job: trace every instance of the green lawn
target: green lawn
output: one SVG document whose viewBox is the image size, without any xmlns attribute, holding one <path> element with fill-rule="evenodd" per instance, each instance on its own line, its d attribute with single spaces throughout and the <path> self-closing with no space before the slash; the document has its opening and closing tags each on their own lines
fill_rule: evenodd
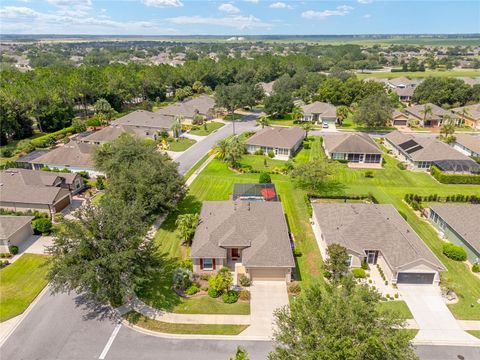
<svg viewBox="0 0 480 360">
<path fill-rule="evenodd" d="M 240 162 L 243 165 L 251 166 L 256 170 L 269 172 L 276 168 L 283 168 L 285 164 L 285 161 L 272 159 L 265 155 L 248 155 L 244 156 Z"/>
<path fill-rule="evenodd" d="M 247 301 L 239 301 L 233 304 L 227 304 L 223 302 L 221 298 L 212 298 L 208 296 L 202 296 L 200 297 L 194 297 L 184 301 L 174 308 L 174 313 L 191 314 L 217 314 L 240 315 L 250 315 L 250 303 Z"/>
<path fill-rule="evenodd" d="M 361 79 L 372 77 L 379 78 L 396 78 L 400 77 L 417 78 L 424 78 L 429 76 L 442 77 L 480 77 L 480 70 L 475 70 L 457 70 L 437 71 L 439 70 L 420 72 L 386 72 L 364 73 L 357 73 L 357 76 Z"/>
<path fill-rule="evenodd" d="M 478 338 L 480 338 L 480 330 L 471 330 L 467 331 L 467 332 L 474 336 Z"/>
<path fill-rule="evenodd" d="M 18 144 L 21 140 L 13 140 L 8 142 L 8 144 L 0 146 L 1 151 L 8 150 L 12 153 L 12 156 L 8 157 L 4 157 L 3 154 L 0 154 L 0 165 L 2 165 L 10 161 L 15 161 L 18 159 L 20 150 L 16 148 Z M 35 132 L 31 137 L 24 139 L 27 140 L 31 140 L 47 134 L 47 133 Z"/>
<path fill-rule="evenodd" d="M 181 137 L 183 138 L 173 139 L 169 140 L 169 151 L 178 152 L 182 152 L 186 150 L 191 146 L 196 143 L 196 141 L 192 139 L 185 138 Z"/>
<path fill-rule="evenodd" d="M 101 199 L 105 196 L 105 192 L 101 191 L 95 195 L 92 199 L 92 201 L 91 199 L 92 204 L 97 205 L 100 203 Z"/>
<path fill-rule="evenodd" d="M 226 121 L 238 120 L 243 116 L 240 114 L 236 113 L 232 114 L 234 115 L 230 114 L 225 115 L 223 119 Z"/>
<path fill-rule="evenodd" d="M 249 326 L 243 325 L 223 325 L 201 324 L 187 324 L 167 323 L 151 319 L 135 312 L 130 312 L 123 316 L 129 322 L 137 326 L 153 331 L 176 334 L 197 334 L 220 335 L 238 335 Z"/>
<path fill-rule="evenodd" d="M 203 165 L 203 164 L 210 156 L 211 155 L 207 154 L 201 158 L 198 162 L 194 164 L 194 166 L 189 169 L 184 175 L 184 179 L 186 180 L 199 168 Z"/>
<path fill-rule="evenodd" d="M 217 122 L 211 121 L 206 123 L 206 128 L 208 129 L 205 129 L 203 125 L 199 125 L 197 130 L 192 130 L 189 134 L 200 136 L 206 136 L 213 132 L 214 131 L 224 126 L 224 124 L 220 122 Z"/>
<path fill-rule="evenodd" d="M 337 125 L 337 129 L 345 131 L 360 131 L 364 132 L 375 131 L 393 131 L 397 129 L 393 127 L 388 127 L 370 128 L 356 125 L 353 121 L 351 114 L 349 117 L 344 120 L 341 126 Z"/>
<path fill-rule="evenodd" d="M 42 290 L 46 286 L 47 282 L 46 275 L 48 270 L 47 263 L 48 257 L 43 255 L 29 254 L 24 254 L 15 262 L 0 271 L 0 323 L 23 313 L 30 304 Z"/>
<path fill-rule="evenodd" d="M 414 317 L 413 316 L 405 301 L 401 300 L 397 300 L 393 301 L 384 301 L 380 303 L 380 309 L 383 310 L 388 310 L 397 312 L 402 317 L 405 319 L 411 319 Z"/>
</svg>

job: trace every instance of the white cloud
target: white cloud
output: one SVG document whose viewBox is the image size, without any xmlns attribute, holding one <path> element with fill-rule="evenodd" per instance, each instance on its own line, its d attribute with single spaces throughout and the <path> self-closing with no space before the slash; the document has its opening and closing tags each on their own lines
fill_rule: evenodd
<svg viewBox="0 0 480 360">
<path fill-rule="evenodd" d="M 243 1 L 247 2 L 255 4 L 258 4 L 259 2 L 259 0 L 245 0 Z"/>
<path fill-rule="evenodd" d="M 356 0 L 359 2 L 357 3 L 364 4 L 369 4 L 373 2 L 373 0 Z"/>
<path fill-rule="evenodd" d="M 158 7 L 182 7 L 183 3 L 179 0 L 142 0 L 143 4 L 147 6 Z"/>
<path fill-rule="evenodd" d="M 370 14 L 366 14 L 362 16 L 364 17 L 363 18 L 367 19 L 371 18 L 371 15 Z"/>
<path fill-rule="evenodd" d="M 236 15 L 238 16 L 229 16 L 221 18 L 210 17 L 194 16 L 181 16 L 168 19 L 171 23 L 178 24 L 197 24 L 214 25 L 227 27 L 231 27 L 239 29 L 244 29 L 259 28 L 270 27 L 271 25 L 263 22 L 257 18 L 252 15 L 246 16 Z"/>
<path fill-rule="evenodd" d="M 240 11 L 240 9 L 233 5 L 234 4 L 226 3 L 222 3 L 218 8 L 218 10 L 224 12 L 232 14 L 241 12 Z"/>
<path fill-rule="evenodd" d="M 283 2 L 275 2 L 277 3 L 273 3 L 268 7 L 275 9 L 290 9 L 294 8 L 292 6 L 287 4 Z"/>
<path fill-rule="evenodd" d="M 109 19 L 107 16 L 101 14 L 98 16 L 86 16 L 70 15 L 68 11 L 42 12 L 26 7 L 9 6 L 0 7 L 0 32 L 7 30 L 12 32 L 41 34 L 50 33 L 73 34 L 129 34 L 133 33 L 137 34 L 168 33 L 176 31 L 176 29 L 162 28 L 156 23 L 145 21 L 124 21 L 120 22 Z"/>
<path fill-rule="evenodd" d="M 342 6 L 337 6 L 335 10 L 329 10 L 319 11 L 309 10 L 302 13 L 301 16 L 304 18 L 310 19 L 317 18 L 323 19 L 328 17 L 337 16 L 344 16 L 351 12 L 350 11 L 354 9 L 353 7 L 346 5 L 340 5 Z"/>
</svg>

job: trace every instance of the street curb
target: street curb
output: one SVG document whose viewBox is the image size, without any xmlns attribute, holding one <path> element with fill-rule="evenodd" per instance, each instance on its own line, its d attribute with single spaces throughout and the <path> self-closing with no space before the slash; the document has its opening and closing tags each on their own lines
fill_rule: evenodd
<svg viewBox="0 0 480 360">
<path fill-rule="evenodd" d="M 451 341 L 436 341 L 418 340 L 412 339 L 414 340 L 411 340 L 412 345 L 416 346 L 420 345 L 423 346 L 427 345 L 434 346 L 455 346 L 474 347 L 479 347 L 480 342 L 476 344 L 471 342 Z"/>
<path fill-rule="evenodd" d="M 241 334 L 237 335 L 217 335 L 195 334 L 179 334 L 165 333 L 148 330 L 136 325 L 129 323 L 127 320 L 123 319 L 122 324 L 131 329 L 144 334 L 157 337 L 169 339 L 195 339 L 214 340 L 245 341 L 273 341 L 269 337 L 255 336 L 242 336 Z"/>
<path fill-rule="evenodd" d="M 15 324 L 1 340 L 0 338 L 0 349 L 4 344 L 17 328 L 28 314 L 32 311 L 35 306 L 40 300 L 47 292 L 49 287 L 48 283 L 42 290 L 35 298 L 30 304 L 24 312 L 17 316 L 18 320 Z"/>
</svg>

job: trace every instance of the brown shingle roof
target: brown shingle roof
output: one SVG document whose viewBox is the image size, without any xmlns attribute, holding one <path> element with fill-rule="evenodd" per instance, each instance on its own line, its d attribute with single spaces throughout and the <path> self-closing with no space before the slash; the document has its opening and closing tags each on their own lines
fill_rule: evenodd
<svg viewBox="0 0 480 360">
<path fill-rule="evenodd" d="M 190 257 L 195 258 L 227 258 L 226 247 L 246 247 L 242 252 L 242 264 L 248 267 L 295 267 L 287 225 L 282 206 L 280 202 L 213 201 L 207 201 L 203 203 L 199 224 L 194 237 Z"/>
<path fill-rule="evenodd" d="M 5 216 L 1 215 L 0 218 L 0 240 L 7 240 L 20 229 L 27 224 L 31 222 L 35 218 L 32 216 Z"/>
<path fill-rule="evenodd" d="M 170 129 L 175 120 L 173 116 L 165 115 L 148 111 L 142 110 L 138 110 L 119 118 L 112 122 L 114 124 L 119 125 L 148 128 L 161 130 L 166 129 Z"/>
<path fill-rule="evenodd" d="M 302 106 L 302 108 L 304 115 L 313 114 L 321 114 L 322 116 L 329 117 L 336 117 L 336 107 L 333 105 L 328 103 L 316 101 L 316 102 Z"/>
<path fill-rule="evenodd" d="M 472 105 L 461 107 L 456 108 L 452 110 L 455 113 L 462 115 L 462 111 L 465 107 L 469 113 L 465 116 L 469 118 L 477 121 L 480 120 L 480 104 L 475 104 L 473 105 Z"/>
<path fill-rule="evenodd" d="M 46 165 L 54 165 L 58 167 L 65 166 L 76 166 L 89 168 L 93 168 L 94 165 L 92 157 L 93 152 L 97 145 L 82 143 L 74 141 L 70 141 L 68 144 L 54 149 L 47 153 L 31 161 L 30 163 Z"/>
<path fill-rule="evenodd" d="M 193 118 L 196 114 L 196 110 L 201 115 L 207 116 L 209 112 L 213 110 L 215 103 L 214 99 L 211 97 L 206 95 L 202 95 L 182 102 L 178 102 L 168 105 L 157 110 L 156 113 L 165 115 L 174 116 L 183 116 L 189 118 Z"/>
<path fill-rule="evenodd" d="M 456 140 L 454 141 L 476 153 L 480 153 L 480 136 L 475 136 L 470 134 L 466 134 L 457 133 L 455 136 Z"/>
<path fill-rule="evenodd" d="M 287 128 L 285 127 L 267 127 L 261 130 L 251 137 L 244 142 L 248 145 L 252 145 L 270 147 L 274 147 L 291 149 L 301 140 L 305 137 L 305 131 L 297 126 Z"/>
<path fill-rule="evenodd" d="M 425 106 L 430 106 L 432 110 L 432 114 L 431 115 L 427 114 L 426 120 L 435 120 L 439 121 L 440 120 L 447 114 L 452 114 L 451 112 L 447 111 L 440 107 L 434 104 L 430 103 L 427 104 L 421 105 L 415 105 L 405 108 L 405 112 L 419 119 L 423 120 L 424 116 L 423 112 L 425 108 Z"/>
<path fill-rule="evenodd" d="M 468 204 L 434 204 L 429 206 L 437 214 L 466 241 L 475 249 L 480 253 L 480 205 Z"/>
<path fill-rule="evenodd" d="M 389 204 L 312 204 L 315 211 L 316 221 L 319 225 L 325 240 L 327 244 L 339 244 L 360 255 L 364 255 L 366 250 L 379 250 L 392 268 L 398 271 L 412 263 L 421 260 L 428 262 L 434 270 L 445 270 L 442 264 L 428 248 L 407 222 L 403 219 L 393 206 Z"/>
<path fill-rule="evenodd" d="M 343 134 L 324 136 L 324 142 L 326 150 L 330 153 L 350 153 L 373 154 L 382 154 L 382 152 L 375 142 L 367 134 L 363 133 L 351 133 L 349 134 Z"/>
</svg>

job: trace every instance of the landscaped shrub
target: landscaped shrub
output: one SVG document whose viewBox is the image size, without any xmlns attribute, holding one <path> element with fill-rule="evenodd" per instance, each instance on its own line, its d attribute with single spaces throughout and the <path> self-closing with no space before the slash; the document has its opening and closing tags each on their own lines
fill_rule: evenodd
<svg viewBox="0 0 480 360">
<path fill-rule="evenodd" d="M 357 278 L 365 278 L 368 276 L 363 268 L 354 268 L 351 270 L 354 277 Z"/>
<path fill-rule="evenodd" d="M 209 296 L 212 289 L 212 293 L 218 294 L 216 295 L 211 297 L 217 297 L 221 294 L 226 291 L 231 287 L 233 283 L 233 279 L 229 269 L 227 267 L 223 267 L 217 274 L 216 276 L 212 277 L 208 280 L 209 288 Z"/>
<path fill-rule="evenodd" d="M 32 226 L 36 234 L 46 234 L 50 233 L 52 226 L 52 224 L 50 220 L 46 218 L 39 218 L 32 221 Z"/>
<path fill-rule="evenodd" d="M 250 300 L 250 291 L 244 289 L 239 292 L 238 297 L 240 300 L 245 301 Z"/>
<path fill-rule="evenodd" d="M 57 140 L 60 140 L 70 134 L 74 134 L 75 130 L 73 126 L 68 127 L 55 132 L 45 135 L 39 137 L 31 140 L 31 145 L 35 147 L 44 148 L 54 145 Z"/>
<path fill-rule="evenodd" d="M 244 274 L 242 274 L 239 279 L 240 285 L 244 287 L 248 287 L 251 286 L 251 281 L 249 277 Z"/>
<path fill-rule="evenodd" d="M 258 149 L 253 153 L 256 155 L 264 155 L 264 153 L 262 149 Z"/>
<path fill-rule="evenodd" d="M 300 294 L 301 290 L 301 287 L 299 282 L 290 282 L 287 289 L 289 294 L 296 295 Z"/>
<path fill-rule="evenodd" d="M 431 166 L 430 173 L 435 179 L 441 183 L 448 184 L 480 184 L 480 175 L 455 174 L 449 174 L 445 173 L 440 170 L 435 166 Z"/>
<path fill-rule="evenodd" d="M 0 253 L 0 258 L 8 258 L 12 257 L 12 254 L 10 253 Z"/>
<path fill-rule="evenodd" d="M 465 261 L 467 258 L 467 254 L 464 248 L 460 246 L 456 245 L 452 243 L 446 243 L 445 245 L 444 243 L 442 250 L 443 254 L 447 256 L 449 258 L 458 261 Z"/>
<path fill-rule="evenodd" d="M 209 288 L 208 291 L 208 295 L 213 298 L 216 298 L 220 296 L 221 292 L 220 292 L 213 288 Z"/>
<path fill-rule="evenodd" d="M 373 171 L 369 170 L 365 172 L 365 177 L 368 178 L 373 178 L 374 176 L 374 175 Z"/>
<path fill-rule="evenodd" d="M 268 154 L 268 155 L 270 158 L 274 158 L 275 156 L 274 152 L 273 151 L 269 151 Z"/>
<path fill-rule="evenodd" d="M 57 223 L 62 222 L 64 218 L 64 215 L 61 213 L 56 213 L 54 216 L 54 221 Z"/>
<path fill-rule="evenodd" d="M 232 304 L 238 301 L 239 296 L 238 292 L 234 291 L 235 290 L 231 290 L 226 292 L 222 295 L 222 299 L 224 303 Z"/>
<path fill-rule="evenodd" d="M 259 183 L 264 184 L 268 184 L 272 182 L 271 177 L 268 173 L 263 172 L 263 173 L 260 174 L 259 179 Z"/>
<path fill-rule="evenodd" d="M 204 281 L 208 281 L 210 279 L 211 275 L 209 274 L 201 274 L 200 277 L 200 279 Z"/>
<path fill-rule="evenodd" d="M 0 268 L 3 268 L 7 266 L 8 264 L 9 266 L 9 261 L 7 260 L 3 260 L 1 261 L 0 262 Z"/>
<path fill-rule="evenodd" d="M 19 251 L 18 246 L 14 245 L 10 245 L 9 248 L 9 252 L 14 255 L 18 254 Z"/>
<path fill-rule="evenodd" d="M 95 187 L 99 190 L 103 190 L 105 188 L 104 179 L 106 179 L 102 176 L 97 176 L 95 184 Z"/>
<path fill-rule="evenodd" d="M 401 170 L 406 170 L 406 167 L 404 163 L 399 162 L 396 166 Z"/>
<path fill-rule="evenodd" d="M 194 284 L 192 285 L 185 290 L 185 293 L 188 295 L 192 295 L 196 294 L 199 290 L 199 288 L 197 287 L 198 286 Z"/>
<path fill-rule="evenodd" d="M 367 262 L 366 261 L 362 261 L 361 268 L 365 270 L 369 269 L 367 268 L 369 267 Z"/>
<path fill-rule="evenodd" d="M 182 290 L 184 290 L 190 287 L 192 283 L 192 272 L 188 269 L 181 267 L 174 269 L 172 281 L 174 288 Z"/>
<path fill-rule="evenodd" d="M 311 148 L 310 142 L 308 141 L 304 141 L 303 145 L 304 149 L 308 149 L 307 150 Z"/>
<path fill-rule="evenodd" d="M 330 279 L 332 276 L 331 272 L 327 271 L 326 269 L 323 273 L 323 275 L 326 279 Z"/>
<path fill-rule="evenodd" d="M 480 271 L 480 264 L 478 263 L 476 263 L 472 265 L 472 272 L 477 273 L 479 273 Z"/>
<path fill-rule="evenodd" d="M 0 149 L 0 156 L 3 157 L 10 157 L 14 154 L 13 153 L 12 149 L 8 148 L 3 148 L 5 149 Z"/>
</svg>

